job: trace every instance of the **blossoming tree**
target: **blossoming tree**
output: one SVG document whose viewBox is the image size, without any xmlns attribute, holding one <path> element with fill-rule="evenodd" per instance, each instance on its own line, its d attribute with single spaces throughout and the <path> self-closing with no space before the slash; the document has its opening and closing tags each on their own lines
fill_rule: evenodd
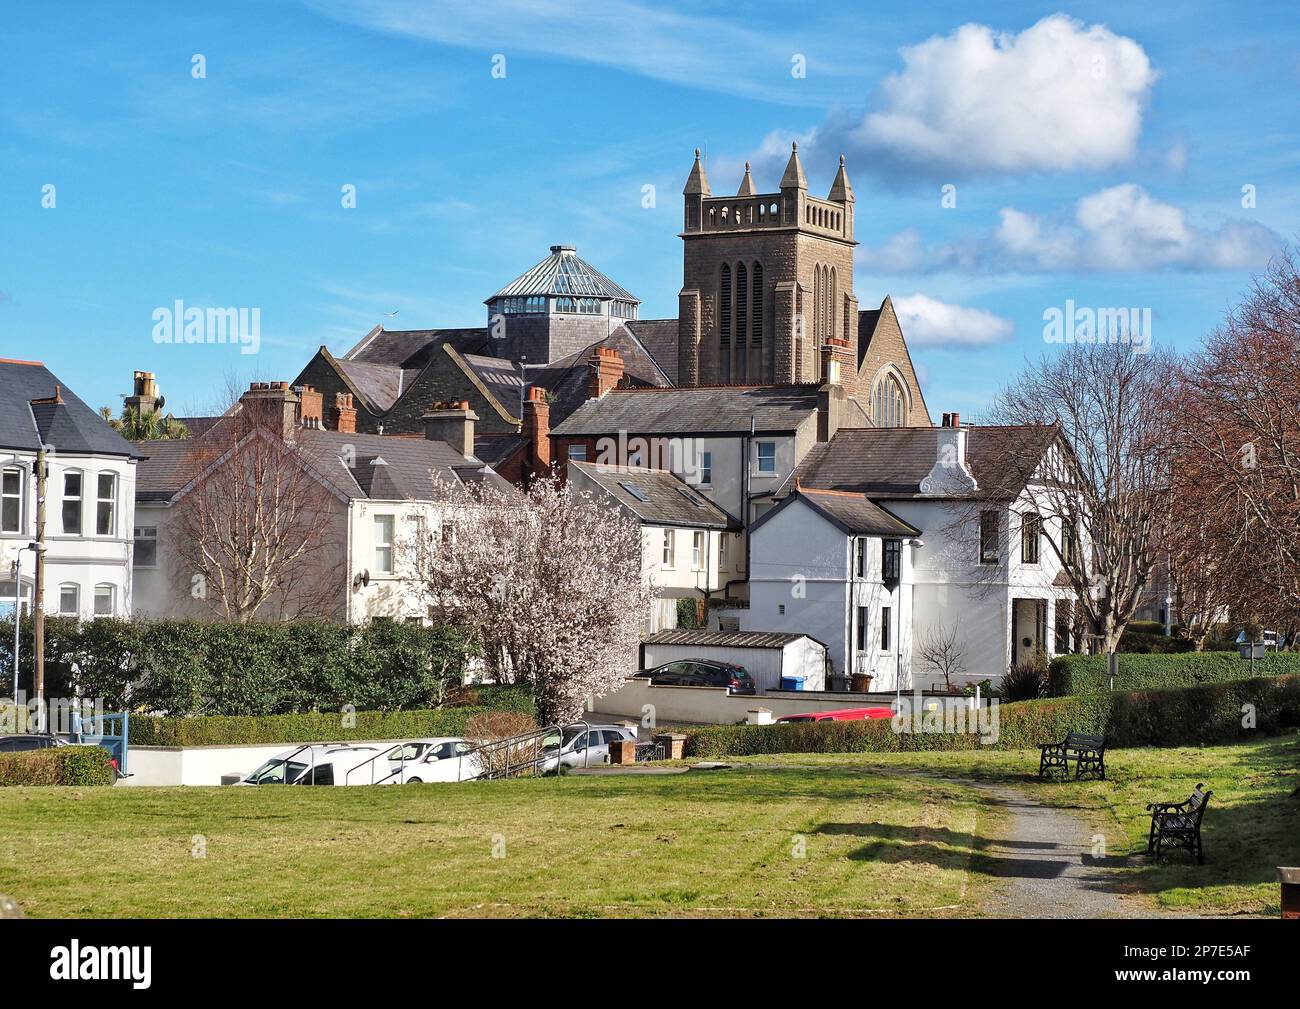
<svg viewBox="0 0 1300 1009">
<path fill-rule="evenodd" d="M 652 587 L 642 575 L 643 543 L 640 523 L 625 513 L 551 478 L 535 479 L 526 492 L 489 483 L 440 486 L 442 528 L 422 530 L 413 551 L 430 602 L 447 621 L 477 634 L 491 673 L 500 681 L 530 685 L 542 724 L 563 723 L 580 717 L 587 700 L 612 691 L 636 668 L 639 640 L 648 615 Z"/>
</svg>

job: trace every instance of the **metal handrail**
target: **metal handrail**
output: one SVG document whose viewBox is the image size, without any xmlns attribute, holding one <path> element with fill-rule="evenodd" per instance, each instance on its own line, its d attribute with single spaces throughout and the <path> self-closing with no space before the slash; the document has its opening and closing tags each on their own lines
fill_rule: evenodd
<svg viewBox="0 0 1300 1009">
<path fill-rule="evenodd" d="M 545 773 L 545 766 L 551 759 L 555 759 L 557 775 L 562 761 L 558 750 L 553 757 L 540 748 L 533 755 L 512 766 L 510 759 L 511 751 L 520 746 L 556 733 L 560 735 L 562 740 L 565 729 L 580 727 L 584 735 L 588 735 L 592 727 L 588 721 L 580 720 L 562 725 L 554 724 L 514 736 L 482 744 L 472 749 L 462 756 L 462 762 L 458 767 L 458 781 L 495 780 L 531 771 L 535 773 L 540 769 Z M 492 755 L 499 751 L 504 751 L 505 761 L 503 767 L 494 767 L 492 760 L 488 759 L 486 768 L 467 778 L 460 777 L 465 761 L 477 753 Z M 583 768 L 589 766 L 589 746 L 583 750 Z"/>
<path fill-rule="evenodd" d="M 381 758 L 386 756 L 396 750 L 404 751 L 406 747 L 416 741 L 404 740 L 364 761 L 345 772 L 344 785 L 350 784 L 350 777 L 354 772 L 367 765 L 372 765 Z M 371 784 L 381 783 L 388 778 L 404 770 L 406 760 L 404 754 L 399 761 L 400 766 L 398 771 L 389 771 L 376 782 L 373 765 L 371 773 Z"/>
</svg>

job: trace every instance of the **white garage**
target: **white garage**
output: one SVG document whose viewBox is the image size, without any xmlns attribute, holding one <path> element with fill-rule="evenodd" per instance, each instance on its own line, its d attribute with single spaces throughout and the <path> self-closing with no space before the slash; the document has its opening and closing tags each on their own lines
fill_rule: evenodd
<svg viewBox="0 0 1300 1009">
<path fill-rule="evenodd" d="M 805 634 L 783 632 L 669 629 L 652 634 L 642 644 L 641 668 L 649 669 L 671 661 L 695 659 L 709 659 L 734 663 L 745 667 L 761 691 L 780 691 L 782 677 L 802 679 L 802 690 L 825 690 L 827 645 Z"/>
</svg>

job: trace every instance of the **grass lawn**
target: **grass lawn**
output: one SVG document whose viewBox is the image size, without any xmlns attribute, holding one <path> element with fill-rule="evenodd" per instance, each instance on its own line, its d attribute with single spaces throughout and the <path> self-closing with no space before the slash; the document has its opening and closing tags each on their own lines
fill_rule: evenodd
<svg viewBox="0 0 1300 1009">
<path fill-rule="evenodd" d="M 1278 914 L 1275 865 L 1300 863 L 1300 737 L 1290 736 L 1230 747 L 1124 750 L 1108 753 L 1109 782 L 1039 783 L 1036 752 L 789 755 L 735 760 L 734 770 L 671 775 L 585 776 L 486 783 L 355 788 L 0 788 L 0 891 L 18 899 L 29 916 L 424 916 L 781 915 L 882 916 L 979 915 L 998 883 L 981 870 L 981 849 L 1007 825 L 1005 811 L 972 784 L 917 776 L 920 771 L 1009 785 L 1040 802 L 1068 809 L 1106 835 L 1109 854 L 1144 851 L 1149 800 L 1182 800 L 1199 780 L 1216 792 L 1204 822 L 1207 862 L 1203 868 L 1183 856 L 1156 868 L 1135 854 L 1120 881 L 1152 903 L 1177 912 Z M 201 840 L 204 858 L 190 853 Z"/>
<path fill-rule="evenodd" d="M 1041 803 L 1067 809 L 1090 822 L 1105 838 L 1109 854 L 1133 853 L 1125 882 L 1136 893 L 1148 895 L 1155 904 L 1173 912 L 1220 914 L 1247 913 L 1279 915 L 1278 865 L 1300 865 L 1300 795 L 1293 794 L 1300 786 L 1300 737 L 1292 735 L 1232 746 L 1111 750 L 1106 754 L 1108 781 L 1042 782 L 1037 779 L 1038 752 L 1017 752 L 789 755 L 782 762 L 830 767 L 923 768 L 1014 786 Z M 1180 852 L 1157 867 L 1144 857 L 1150 820 L 1145 804 L 1154 801 L 1184 801 L 1199 781 L 1214 791 L 1202 825 L 1206 856 L 1204 867 Z M 778 757 L 744 759 L 770 762 Z"/>
<path fill-rule="evenodd" d="M 751 767 L 729 771 L 647 776 L 584 776 L 485 783 L 354 788 L 0 788 L 0 891 L 19 900 L 28 916 L 293 916 L 910 915 L 975 913 L 986 878 L 966 871 L 979 837 L 998 814 L 969 786 L 871 773 L 858 766 L 793 769 Z M 207 848 L 203 858 L 190 854 L 198 834 Z"/>
</svg>

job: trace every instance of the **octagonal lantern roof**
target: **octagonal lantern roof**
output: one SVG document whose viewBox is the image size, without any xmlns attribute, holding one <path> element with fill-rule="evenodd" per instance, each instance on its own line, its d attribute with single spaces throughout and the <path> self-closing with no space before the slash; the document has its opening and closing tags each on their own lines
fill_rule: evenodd
<svg viewBox="0 0 1300 1009">
<path fill-rule="evenodd" d="M 639 304 L 639 299 L 603 274 L 577 255 L 574 246 L 552 245 L 549 255 L 488 299 L 488 303 L 503 297 L 530 296 L 570 296 L 617 300 Z"/>
</svg>

